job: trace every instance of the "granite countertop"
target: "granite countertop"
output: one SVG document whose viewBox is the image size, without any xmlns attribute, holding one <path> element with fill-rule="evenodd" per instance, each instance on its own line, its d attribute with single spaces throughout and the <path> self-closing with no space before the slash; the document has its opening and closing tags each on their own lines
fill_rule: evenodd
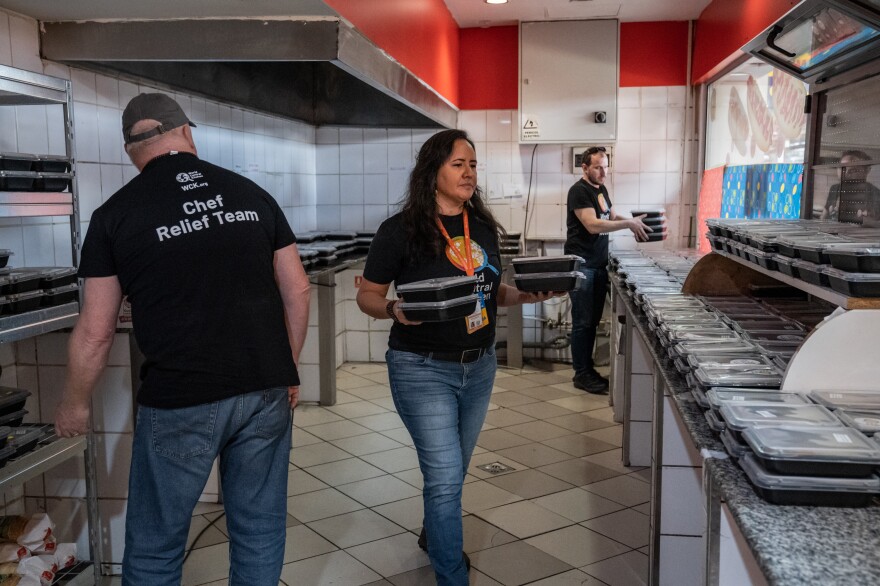
<svg viewBox="0 0 880 586">
<path fill-rule="evenodd" d="M 775 505 L 766 501 L 755 492 L 744 473 L 733 460 L 708 458 L 704 463 L 722 499 L 727 505 L 769 583 L 776 586 L 860 586 L 880 583 L 880 506 L 857 508 L 790 506 Z M 670 364 L 664 350 L 656 341 L 641 310 L 634 304 L 631 297 L 612 279 L 612 285 L 620 291 L 628 316 L 644 337 L 661 375 L 671 392 L 678 411 L 697 448 L 724 451 L 723 445 L 705 421 L 702 409 L 695 403 L 683 378 Z"/>
</svg>

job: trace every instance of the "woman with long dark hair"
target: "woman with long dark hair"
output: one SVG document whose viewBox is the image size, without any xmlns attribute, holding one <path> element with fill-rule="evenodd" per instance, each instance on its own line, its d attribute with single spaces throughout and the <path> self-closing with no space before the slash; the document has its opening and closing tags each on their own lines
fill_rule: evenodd
<svg viewBox="0 0 880 586">
<path fill-rule="evenodd" d="M 501 283 L 499 240 L 500 227 L 483 200 L 477 179 L 475 147 L 463 130 L 446 130 L 433 135 L 420 149 L 401 211 L 382 223 L 372 243 L 357 298 L 360 309 L 376 319 L 393 319 L 386 359 L 393 400 L 397 410 L 412 437 L 423 476 L 424 526 L 418 544 L 428 551 L 439 586 L 467 586 L 469 561 L 462 551 L 461 488 L 487 410 L 497 365 L 494 344 L 497 307 L 542 301 L 552 295 L 526 293 Z M 392 282 L 397 286 L 426 279 L 464 275 L 476 275 L 481 306 L 470 316 L 449 321 L 422 323 L 408 321 L 395 300 L 385 299 Z"/>
</svg>

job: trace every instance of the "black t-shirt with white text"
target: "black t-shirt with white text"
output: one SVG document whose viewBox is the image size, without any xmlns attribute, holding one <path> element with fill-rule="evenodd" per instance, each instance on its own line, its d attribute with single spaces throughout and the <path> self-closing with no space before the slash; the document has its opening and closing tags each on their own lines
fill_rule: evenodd
<svg viewBox="0 0 880 586">
<path fill-rule="evenodd" d="M 609 237 L 607 233 L 599 234 L 590 234 L 575 214 L 575 210 L 586 208 L 594 208 L 597 219 L 610 219 L 610 211 L 612 204 L 607 189 L 604 185 L 597 188 L 582 178 L 569 189 L 567 201 L 567 237 L 564 249 L 565 253 L 581 256 L 585 261 L 584 266 L 588 268 L 604 268 L 608 261 Z"/>
<path fill-rule="evenodd" d="M 494 341 L 497 307 L 497 296 L 501 281 L 501 265 L 497 235 L 484 223 L 474 218 L 472 213 L 468 215 L 474 273 L 478 280 L 478 290 L 484 293 L 489 324 L 468 334 L 466 318 L 437 322 L 427 322 L 414 326 L 394 323 L 390 331 L 389 347 L 396 350 L 413 351 L 455 351 L 489 347 Z M 365 279 L 378 284 L 389 284 L 394 282 L 397 286 L 427 279 L 466 275 L 464 268 L 454 263 L 446 245 L 438 258 L 421 263 L 412 263 L 407 260 L 405 232 L 401 214 L 396 214 L 383 222 L 372 241 L 363 275 Z M 463 216 L 439 216 L 447 232 L 458 250 L 463 250 Z"/>
<path fill-rule="evenodd" d="M 300 384 L 287 336 L 282 299 L 274 275 L 274 252 L 295 242 L 294 235 L 276 200 L 250 180 L 185 153 L 173 153 L 156 158 L 93 213 L 84 243 L 79 275 L 84 278 L 116 276 L 131 305 L 135 338 L 146 359 L 142 368 L 138 402 L 149 407 L 174 408 L 205 403 L 263 389 Z"/>
</svg>

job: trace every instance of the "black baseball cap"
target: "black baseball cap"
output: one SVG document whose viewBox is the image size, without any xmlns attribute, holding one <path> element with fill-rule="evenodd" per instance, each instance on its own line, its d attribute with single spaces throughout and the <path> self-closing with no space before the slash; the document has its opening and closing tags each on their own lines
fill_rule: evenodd
<svg viewBox="0 0 880 586">
<path fill-rule="evenodd" d="M 122 116 L 123 135 L 125 144 L 137 142 L 159 135 L 186 124 L 196 127 L 194 123 L 189 120 L 177 102 L 165 94 L 159 93 L 142 93 L 131 99 L 125 109 Z M 133 136 L 131 131 L 135 124 L 146 119 L 157 120 L 160 124 L 156 128 Z"/>
</svg>

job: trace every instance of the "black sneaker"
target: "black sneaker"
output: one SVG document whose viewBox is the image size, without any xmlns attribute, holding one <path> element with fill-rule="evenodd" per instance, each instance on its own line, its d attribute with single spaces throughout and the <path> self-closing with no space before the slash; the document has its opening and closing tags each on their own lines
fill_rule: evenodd
<svg viewBox="0 0 880 586">
<path fill-rule="evenodd" d="M 592 394 L 607 394 L 609 389 L 609 381 L 597 373 L 596 371 L 592 369 L 583 374 L 573 378 L 573 383 L 574 387 Z"/>
<path fill-rule="evenodd" d="M 427 552 L 427 541 L 426 532 L 423 526 L 418 539 L 418 546 L 423 550 Z M 467 570 L 469 571 L 471 567 L 471 562 L 469 556 L 463 551 L 462 553 L 464 561 L 466 565 Z"/>
</svg>

